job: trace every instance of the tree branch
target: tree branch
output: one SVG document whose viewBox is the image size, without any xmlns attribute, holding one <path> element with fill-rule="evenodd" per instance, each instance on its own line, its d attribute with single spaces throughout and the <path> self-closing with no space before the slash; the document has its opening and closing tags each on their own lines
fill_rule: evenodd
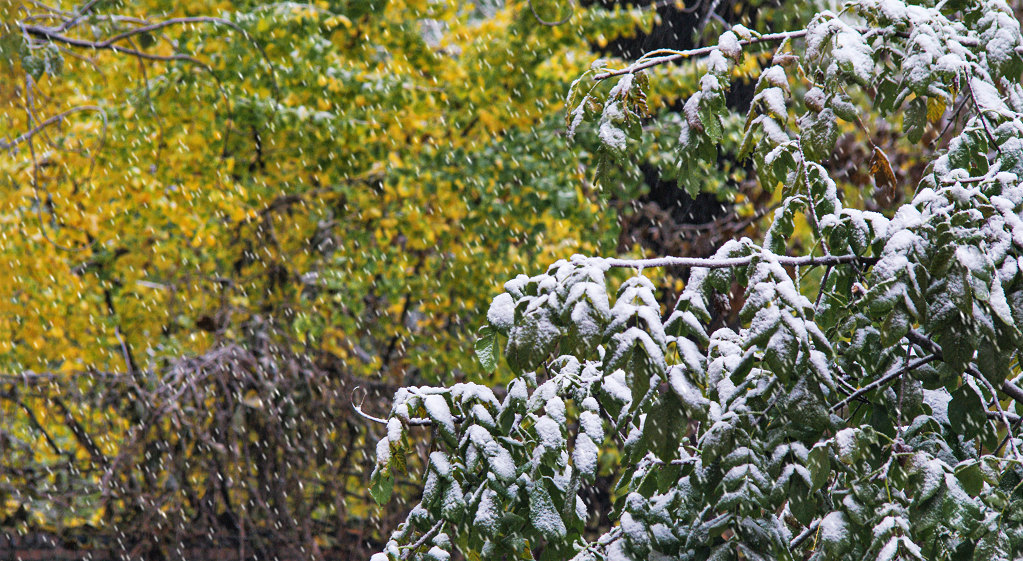
<svg viewBox="0 0 1023 561">
<path fill-rule="evenodd" d="M 712 258 L 668 257 L 645 259 L 589 258 L 595 262 L 602 263 L 609 267 L 620 268 L 650 268 L 674 266 L 704 268 L 724 268 L 744 266 L 749 264 L 756 259 L 763 259 L 766 254 L 755 254 L 750 256 L 729 258 Z M 784 266 L 804 266 L 831 265 L 857 263 L 872 265 L 880 258 L 855 255 L 828 256 L 771 256 L 774 261 Z"/>
<path fill-rule="evenodd" d="M 940 346 L 925 335 L 915 330 L 911 329 L 906 336 L 910 341 L 920 346 L 929 350 L 940 357 L 942 356 Z M 1016 385 L 1011 380 L 1005 380 L 999 389 L 1019 404 L 1023 404 L 1023 389 Z M 983 378 L 982 374 L 972 365 L 967 365 L 967 372 L 975 377 Z"/>
<path fill-rule="evenodd" d="M 83 111 L 95 111 L 100 113 L 104 121 L 104 129 L 106 126 L 106 115 L 101 107 L 93 105 L 82 106 L 74 107 L 56 115 L 50 117 L 40 123 L 28 131 L 8 142 L 0 139 L 0 149 L 8 150 L 13 148 L 17 145 L 30 139 L 38 133 L 44 128 L 52 124 L 62 120 L 67 116 L 72 113 Z"/>
<path fill-rule="evenodd" d="M 673 54 L 647 59 L 641 59 L 623 69 L 610 71 L 594 76 L 594 80 L 599 81 L 615 76 L 629 74 L 655 66 L 687 58 L 706 55 L 718 49 L 716 45 L 681 51 L 677 51 Z M 805 36 L 808 31 L 800 30 L 762 35 L 751 39 L 739 41 L 740 46 L 744 46 L 768 42 L 785 40 Z"/>
<path fill-rule="evenodd" d="M 932 354 L 928 356 L 918 359 L 902 368 L 884 376 L 856 391 L 832 407 L 832 411 L 836 411 L 843 406 L 865 394 L 884 385 L 893 380 L 919 367 L 939 358 L 938 354 Z"/>
</svg>

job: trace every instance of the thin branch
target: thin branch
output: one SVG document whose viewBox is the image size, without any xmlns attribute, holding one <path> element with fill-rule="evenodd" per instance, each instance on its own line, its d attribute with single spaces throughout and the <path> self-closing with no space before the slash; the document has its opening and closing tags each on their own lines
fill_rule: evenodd
<svg viewBox="0 0 1023 561">
<path fill-rule="evenodd" d="M 833 406 L 831 411 L 836 411 L 850 402 L 871 391 L 878 388 L 899 377 L 915 369 L 939 358 L 937 354 L 932 354 L 915 361 L 898 370 L 890 373 L 861 388 Z"/>
<path fill-rule="evenodd" d="M 966 77 L 965 82 L 971 98 L 977 110 L 977 115 L 980 120 L 985 133 L 998 155 L 1001 156 L 1001 151 L 996 139 L 989 127 L 987 119 L 984 113 L 984 109 L 978 101 L 972 85 L 972 81 L 970 77 Z"/>
<path fill-rule="evenodd" d="M 927 349 L 940 357 L 942 356 L 941 347 L 935 342 L 925 335 L 915 330 L 911 329 L 906 336 L 910 341 L 922 347 Z M 1021 388 L 1009 380 L 1004 380 L 1002 385 L 999 389 L 1019 404 L 1023 404 L 1023 388 Z M 975 377 L 981 378 L 982 374 L 972 365 L 967 365 L 967 372 Z"/>
<path fill-rule="evenodd" d="M 821 522 L 820 520 L 815 520 L 795 538 L 790 543 L 790 550 L 797 548 L 801 544 L 812 535 L 815 533 Z"/>
<path fill-rule="evenodd" d="M 542 18 L 536 10 L 532 0 L 528 0 L 528 4 L 534 18 L 537 22 L 545 26 L 554 27 L 567 23 L 573 16 L 575 12 L 575 8 L 573 4 L 567 16 L 557 21 L 549 21 Z"/>
<path fill-rule="evenodd" d="M 354 395 L 361 388 L 357 386 L 352 393 L 352 407 L 357 414 L 366 419 L 377 424 L 385 425 L 389 422 L 384 419 L 370 415 L 362 411 L 362 406 L 368 392 L 364 392 L 362 400 L 356 405 Z M 432 419 L 424 418 L 410 418 L 404 423 L 410 426 L 432 426 L 436 424 Z M 464 421 L 464 417 L 460 415 L 452 415 L 453 423 L 458 424 Z"/>
<path fill-rule="evenodd" d="M 426 544 L 428 540 L 432 538 L 442 527 L 444 523 L 444 520 L 439 520 L 432 528 L 422 535 L 422 537 L 416 542 L 410 545 L 406 551 L 401 556 L 402 561 L 408 558 L 411 554 L 419 548 Z"/>
<path fill-rule="evenodd" d="M 67 36 L 45 27 L 29 25 L 21 25 L 22 30 L 27 34 L 53 41 L 78 47 L 99 50 L 108 50 L 150 60 L 167 61 L 174 61 L 178 60 L 187 61 L 202 66 L 207 66 L 203 62 L 192 56 L 180 54 L 168 55 L 156 55 L 104 42 L 88 41 Z"/>
<path fill-rule="evenodd" d="M 1023 418 L 1015 414 L 1002 410 L 998 411 L 987 411 L 988 418 L 997 421 L 1001 421 L 1011 428 L 1010 424 L 1018 424 Z"/>
<path fill-rule="evenodd" d="M 602 263 L 608 267 L 619 268 L 645 268 L 668 267 L 724 268 L 747 266 L 755 260 L 768 258 L 777 263 L 784 266 L 805 266 L 832 265 L 856 263 L 871 265 L 877 262 L 878 258 L 855 255 L 805 256 L 779 256 L 760 253 L 744 257 L 724 258 L 665 257 L 646 259 L 590 258 L 594 263 Z"/>
<path fill-rule="evenodd" d="M 57 122 L 62 120 L 72 113 L 83 111 L 95 111 L 100 113 L 104 121 L 104 129 L 106 126 L 106 115 L 101 107 L 93 105 L 85 105 L 71 108 L 59 114 L 50 117 L 28 131 L 8 142 L 0 140 L 0 149 L 9 150 L 17 145 L 30 139 L 46 127 Z"/>
<path fill-rule="evenodd" d="M 643 58 L 625 68 L 610 71 L 594 76 L 594 80 L 599 81 L 615 76 L 634 73 L 651 67 L 683 59 L 706 55 L 719 48 L 715 45 L 682 51 L 678 51 L 670 55 L 643 60 Z M 791 39 L 805 36 L 808 31 L 803 30 L 766 34 L 754 38 L 738 41 L 741 46 Z"/>
</svg>

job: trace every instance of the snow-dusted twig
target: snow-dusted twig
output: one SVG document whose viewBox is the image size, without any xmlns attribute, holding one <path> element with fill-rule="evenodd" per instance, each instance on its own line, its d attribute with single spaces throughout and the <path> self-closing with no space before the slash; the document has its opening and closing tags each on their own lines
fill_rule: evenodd
<svg viewBox="0 0 1023 561">
<path fill-rule="evenodd" d="M 422 536 L 418 541 L 411 545 L 402 553 L 401 558 L 403 560 L 407 559 L 412 553 L 427 543 L 427 541 L 437 534 L 445 522 L 444 520 L 440 520 L 431 528 L 425 533 Z"/>
<path fill-rule="evenodd" d="M 682 267 L 713 268 L 725 268 L 745 266 L 757 259 L 764 259 L 766 255 L 761 253 L 742 257 L 720 258 L 665 257 L 645 259 L 601 258 L 590 258 L 595 263 L 601 263 L 609 267 L 618 268 L 634 268 L 639 269 L 675 266 Z M 805 256 L 784 256 L 767 254 L 773 260 L 782 266 L 807 266 L 830 265 L 857 263 L 872 265 L 877 262 L 878 258 L 855 255 Z"/>
<path fill-rule="evenodd" d="M 352 392 L 353 396 L 351 400 L 352 406 L 356 413 L 362 417 L 377 424 L 387 425 L 387 420 L 370 415 L 362 410 L 362 406 L 365 400 L 366 394 L 364 394 L 362 400 L 356 405 L 354 395 L 360 388 L 358 385 Z M 432 426 L 436 424 L 433 420 L 426 418 L 410 418 L 404 423 L 410 426 Z M 461 423 L 465 418 L 460 415 L 453 415 L 452 418 L 455 424 Z"/>
<path fill-rule="evenodd" d="M 942 352 L 940 346 L 925 335 L 915 330 L 911 329 L 906 336 L 911 342 L 929 350 L 940 357 Z M 1009 380 L 1004 380 L 1002 385 L 999 389 L 1018 403 L 1023 404 L 1023 388 L 1021 388 Z M 971 375 L 978 378 L 983 378 L 982 374 L 970 364 L 967 368 L 967 372 Z"/>
<path fill-rule="evenodd" d="M 1020 452 L 1015 443 L 1015 439 L 1012 433 L 1012 421 L 1002 407 L 994 387 L 985 377 L 974 377 L 981 383 L 991 392 L 994 397 L 993 402 L 996 410 L 995 412 L 1005 426 L 1009 437 L 1008 444 L 1017 460 L 1023 460 L 1023 456 L 1021 456 Z"/>
<path fill-rule="evenodd" d="M 594 76 L 594 80 L 599 81 L 615 76 L 633 73 L 655 66 L 683 59 L 706 55 L 718 49 L 717 45 L 676 52 L 670 55 L 641 60 L 622 69 L 609 71 Z M 806 36 L 807 30 L 799 30 L 761 35 L 761 36 L 738 41 L 740 46 L 784 40 Z"/>
<path fill-rule="evenodd" d="M 797 536 L 790 542 L 789 549 L 794 549 L 804 542 L 808 538 L 815 533 L 819 527 L 821 520 L 815 520 Z"/>
<path fill-rule="evenodd" d="M 884 376 L 856 391 L 841 401 L 830 408 L 835 411 L 866 393 L 878 388 L 899 377 L 940 357 L 936 354 L 932 354 L 928 356 L 918 359 L 902 368 Z"/>
</svg>

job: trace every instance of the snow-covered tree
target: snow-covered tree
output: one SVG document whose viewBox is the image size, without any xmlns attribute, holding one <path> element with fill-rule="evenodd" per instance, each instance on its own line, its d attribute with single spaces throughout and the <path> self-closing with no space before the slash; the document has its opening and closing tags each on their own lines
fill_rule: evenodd
<svg viewBox="0 0 1023 561">
<path fill-rule="evenodd" d="M 378 500 L 387 500 L 395 472 L 405 469 L 409 431 L 435 430 L 438 444 L 427 465 L 421 500 L 375 560 L 447 559 L 456 548 L 468 559 L 529 558 L 541 551 L 547 559 L 1020 559 L 1023 555 L 1023 443 L 1018 436 L 1023 408 L 1020 352 L 1023 348 L 1023 52 L 1019 23 L 1002 0 L 948 0 L 910 4 L 898 0 L 861 0 L 817 15 L 806 28 L 762 35 L 734 25 L 715 46 L 688 51 L 657 51 L 617 71 L 600 66 L 577 83 L 570 98 L 569 129 L 592 123 L 610 156 L 625 157 L 642 118 L 646 68 L 690 58 L 702 73 L 701 89 L 686 102 L 677 146 L 682 171 L 716 160 L 728 109 L 724 101 L 735 66 L 755 56 L 764 62 L 737 155 L 752 167 L 764 189 L 780 189 L 783 197 L 762 240 L 731 240 L 710 258 L 669 257 L 633 260 L 578 256 L 551 265 L 544 274 L 513 278 L 493 301 L 476 348 L 484 367 L 496 368 L 500 349 L 517 378 L 501 391 L 473 384 L 404 388 L 396 394 L 378 450 L 372 488 Z M 930 128 L 937 153 L 911 190 L 912 200 L 883 214 L 855 208 L 841 193 L 828 168 L 841 132 L 888 125 L 916 144 Z M 580 495 L 603 468 L 602 455 L 619 450 L 611 512 L 594 512 Z M 688 281 L 674 308 L 663 314 L 648 276 L 666 266 L 688 268 Z M 871 172 L 882 182 L 894 177 L 887 155 L 875 145 Z M 586 521 L 598 515 L 613 522 L 598 536 L 586 531 Z M 610 297 L 611 269 L 634 270 Z M 738 322 L 722 321 L 722 304 L 738 300 Z M 792 244 L 797 224 L 805 224 L 813 239 Z M 699 173 L 681 173 L 687 189 L 699 189 Z"/>
</svg>

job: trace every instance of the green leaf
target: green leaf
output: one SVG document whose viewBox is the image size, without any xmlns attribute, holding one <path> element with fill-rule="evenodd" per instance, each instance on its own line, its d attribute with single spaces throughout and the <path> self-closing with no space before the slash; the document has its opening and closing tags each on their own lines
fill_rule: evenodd
<svg viewBox="0 0 1023 561">
<path fill-rule="evenodd" d="M 809 453 L 807 459 L 807 468 L 811 476 L 811 491 L 815 491 L 821 489 L 827 482 L 829 478 L 831 470 L 831 463 L 829 449 L 825 446 L 817 445 Z"/>
<path fill-rule="evenodd" d="M 667 463 L 675 458 L 686 424 L 686 420 L 681 406 L 675 394 L 670 392 L 662 395 L 656 404 L 647 414 L 642 435 L 646 449 L 654 453 L 658 458 Z"/>
<path fill-rule="evenodd" d="M 813 161 L 822 161 L 828 159 L 834 150 L 839 134 L 834 112 L 830 108 L 826 108 L 819 113 L 815 114 L 811 112 L 806 114 L 801 118 L 799 123 L 802 134 L 801 146 L 808 160 Z"/>
<path fill-rule="evenodd" d="M 910 101 L 906 109 L 903 120 L 903 130 L 910 142 L 915 144 L 921 141 L 927 122 L 927 106 L 924 98 L 917 97 Z"/>
<path fill-rule="evenodd" d="M 377 504 L 382 505 L 388 502 L 392 494 L 394 483 L 394 478 L 389 473 L 385 475 L 380 471 L 376 471 L 373 475 L 370 488 L 370 494 Z"/>
<path fill-rule="evenodd" d="M 984 480 L 983 474 L 979 463 L 971 462 L 956 467 L 955 474 L 964 490 L 972 497 L 977 497 L 983 488 Z"/>
<path fill-rule="evenodd" d="M 956 391 L 952 392 L 952 397 L 948 407 L 948 415 L 952 430 L 968 438 L 972 438 L 978 434 L 984 425 L 987 419 L 986 413 L 987 409 L 982 398 L 972 385 L 964 382 Z"/>
<path fill-rule="evenodd" d="M 566 536 L 567 529 L 561 517 L 558 513 L 551 498 L 541 480 L 533 484 L 529 491 L 529 499 L 530 521 L 535 529 L 546 539 L 552 541 L 560 540 Z"/>
<path fill-rule="evenodd" d="M 496 369 L 497 363 L 497 333 L 491 326 L 484 326 L 479 330 L 477 339 L 475 345 L 475 351 L 485 372 L 491 373 Z"/>
</svg>

